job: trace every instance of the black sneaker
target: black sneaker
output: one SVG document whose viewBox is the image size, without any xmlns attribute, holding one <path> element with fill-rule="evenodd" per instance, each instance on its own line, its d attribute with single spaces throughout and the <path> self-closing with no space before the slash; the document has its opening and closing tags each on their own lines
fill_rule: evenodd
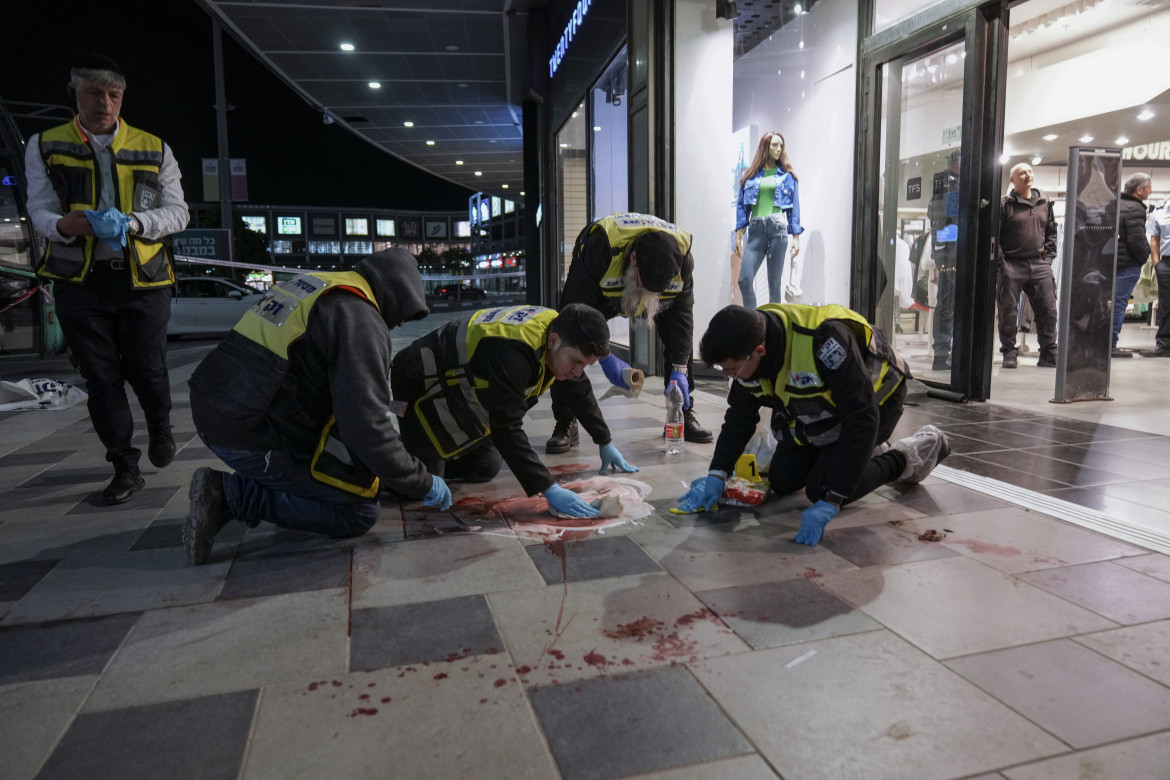
<svg viewBox="0 0 1170 780">
<path fill-rule="evenodd" d="M 1057 362 L 1055 358 L 1045 357 L 1042 356 L 1038 359 L 1037 366 L 1043 368 L 1054 368 L 1057 366 Z"/>
<path fill-rule="evenodd" d="M 202 565 L 210 558 L 214 537 L 232 517 L 223 490 L 223 473 L 202 466 L 194 472 L 189 490 L 189 510 L 182 532 L 182 538 L 189 562 L 193 565 Z"/>
<path fill-rule="evenodd" d="M 933 358 L 932 365 L 932 370 L 937 371 L 950 371 L 952 367 L 950 357 L 948 356 L 936 356 Z"/>
<path fill-rule="evenodd" d="M 1111 353 L 1111 357 L 1116 358 L 1132 358 L 1133 354 L 1132 352 L 1123 349 L 1117 348 L 1113 348 Z"/>
<path fill-rule="evenodd" d="M 714 437 L 711 431 L 703 428 L 698 422 L 692 409 L 684 410 L 684 441 L 695 443 L 709 443 L 713 441 Z"/>
<path fill-rule="evenodd" d="M 142 488 L 145 483 L 138 468 L 122 467 L 117 469 L 114 477 L 107 487 L 103 490 L 102 497 L 105 504 L 110 505 L 122 504 L 130 500 L 134 492 Z"/>
<path fill-rule="evenodd" d="M 1014 369 L 1018 368 L 1018 358 L 1016 354 L 1004 354 L 1002 361 L 1002 367 L 1006 369 Z"/>
<path fill-rule="evenodd" d="M 1138 353 L 1143 357 L 1159 358 L 1166 357 L 1170 357 L 1170 349 L 1157 348 L 1152 350 L 1143 350 Z"/>
<path fill-rule="evenodd" d="M 148 458 L 153 465 L 158 468 L 166 467 L 173 461 L 176 449 L 175 442 L 171 433 L 173 426 L 168 423 L 157 426 L 148 426 L 149 441 L 148 450 Z"/>
<path fill-rule="evenodd" d="M 552 454 L 568 452 L 570 448 L 579 445 L 579 429 L 576 419 L 571 419 L 567 421 L 557 421 L 554 431 L 546 443 L 546 452 Z"/>
</svg>

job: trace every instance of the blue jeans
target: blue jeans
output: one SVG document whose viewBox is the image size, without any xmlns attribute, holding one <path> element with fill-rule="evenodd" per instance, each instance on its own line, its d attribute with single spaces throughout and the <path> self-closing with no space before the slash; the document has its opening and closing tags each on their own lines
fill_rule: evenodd
<svg viewBox="0 0 1170 780">
<path fill-rule="evenodd" d="M 766 217 L 751 218 L 747 227 L 738 282 L 744 307 L 754 309 L 757 305 L 754 283 L 761 262 L 767 257 L 767 273 L 770 302 L 784 303 L 782 280 L 787 253 L 788 237 L 786 217 L 782 211 Z"/>
<path fill-rule="evenodd" d="M 295 463 L 284 452 L 277 450 L 243 450 L 214 444 L 200 434 L 208 449 L 234 471 L 223 478 L 224 493 L 233 518 L 255 528 L 263 520 L 284 528 L 312 532 L 335 537 L 354 537 L 365 533 L 377 522 L 379 507 L 375 500 L 365 498 L 322 484 L 313 479 L 307 465 Z"/>
<path fill-rule="evenodd" d="M 1114 302 L 1112 347 L 1116 349 L 1125 314 L 1129 299 L 1141 273 L 1141 266 L 1131 266 L 1116 269 Z"/>
</svg>

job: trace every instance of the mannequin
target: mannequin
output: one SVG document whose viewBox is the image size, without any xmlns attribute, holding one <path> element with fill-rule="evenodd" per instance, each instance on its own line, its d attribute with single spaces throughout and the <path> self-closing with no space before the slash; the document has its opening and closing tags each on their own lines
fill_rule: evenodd
<svg viewBox="0 0 1170 780">
<path fill-rule="evenodd" d="M 754 281 L 761 262 L 766 259 L 770 302 L 795 302 L 801 295 L 799 270 L 795 260 L 800 251 L 799 236 L 804 230 L 800 223 L 798 181 L 788 160 L 784 138 L 777 132 L 768 132 L 761 137 L 754 159 L 741 179 L 737 201 L 736 250 L 742 257 L 738 283 L 745 308 L 757 307 Z M 792 261 L 788 284 L 784 284 L 785 262 L 790 237 Z"/>
</svg>

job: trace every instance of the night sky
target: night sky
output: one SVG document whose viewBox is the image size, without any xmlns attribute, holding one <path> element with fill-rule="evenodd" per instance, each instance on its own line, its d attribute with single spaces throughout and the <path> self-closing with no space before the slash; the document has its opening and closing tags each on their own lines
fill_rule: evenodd
<svg viewBox="0 0 1170 780">
<path fill-rule="evenodd" d="M 202 201 L 201 157 L 217 157 L 214 72 L 210 16 L 192 0 L 126 0 L 113 4 L 72 1 L 62 3 L 19 0 L 7 3 L 3 12 L 6 67 L 0 68 L 0 96 L 6 100 L 71 105 L 66 88 L 70 66 L 79 53 L 96 51 L 117 60 L 128 81 L 121 116 L 129 123 L 161 137 L 172 148 L 181 168 L 188 202 Z M 426 173 L 379 150 L 338 125 L 324 126 L 320 115 L 224 32 L 223 43 L 227 102 L 236 108 L 228 114 L 229 156 L 247 158 L 249 202 L 266 204 L 465 211 L 471 191 Z M 21 121 L 26 137 L 52 123 Z"/>
</svg>

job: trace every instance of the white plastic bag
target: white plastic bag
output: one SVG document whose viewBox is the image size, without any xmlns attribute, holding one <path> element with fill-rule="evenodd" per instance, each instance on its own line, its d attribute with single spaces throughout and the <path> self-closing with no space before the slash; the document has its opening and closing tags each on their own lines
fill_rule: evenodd
<svg viewBox="0 0 1170 780">
<path fill-rule="evenodd" d="M 61 410 L 69 408 L 89 398 L 86 392 L 70 384 L 47 378 L 27 378 L 16 382 L 0 381 L 0 411 L 10 411 L 40 409 Z"/>
<path fill-rule="evenodd" d="M 744 454 L 751 454 L 755 455 L 757 467 L 760 473 L 766 473 L 769 469 L 770 463 L 777 445 L 777 441 L 772 433 L 770 425 L 770 414 L 763 414 L 757 425 L 755 432 L 744 450 Z"/>
</svg>

